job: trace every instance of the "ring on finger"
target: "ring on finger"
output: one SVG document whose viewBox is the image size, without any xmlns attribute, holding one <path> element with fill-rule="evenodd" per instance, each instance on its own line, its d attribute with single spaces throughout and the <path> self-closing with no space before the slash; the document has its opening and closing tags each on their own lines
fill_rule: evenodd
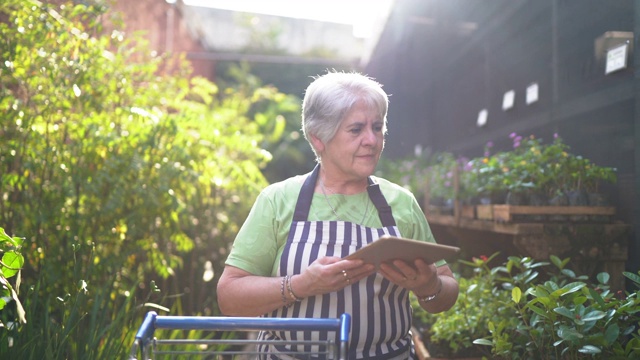
<svg viewBox="0 0 640 360">
<path fill-rule="evenodd" d="M 350 279 L 346 271 L 347 270 L 342 270 L 342 273 L 347 283 L 350 284 Z"/>
</svg>

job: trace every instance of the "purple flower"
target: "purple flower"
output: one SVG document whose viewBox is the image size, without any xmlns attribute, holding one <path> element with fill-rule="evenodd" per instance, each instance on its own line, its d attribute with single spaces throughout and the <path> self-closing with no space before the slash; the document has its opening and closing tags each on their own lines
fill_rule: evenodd
<svg viewBox="0 0 640 360">
<path fill-rule="evenodd" d="M 489 141 L 488 143 L 487 141 L 486 147 L 488 148 L 492 148 L 494 145 L 495 144 L 491 141 Z"/>
<path fill-rule="evenodd" d="M 446 181 L 444 184 L 445 187 L 450 187 L 451 186 L 451 182 L 450 181 Z"/>
<path fill-rule="evenodd" d="M 518 135 L 514 132 L 513 132 L 508 136 L 512 139 L 513 139 Z"/>
<path fill-rule="evenodd" d="M 553 139 L 557 139 L 559 137 L 558 133 L 554 133 L 553 137 L 555 138 Z"/>
</svg>

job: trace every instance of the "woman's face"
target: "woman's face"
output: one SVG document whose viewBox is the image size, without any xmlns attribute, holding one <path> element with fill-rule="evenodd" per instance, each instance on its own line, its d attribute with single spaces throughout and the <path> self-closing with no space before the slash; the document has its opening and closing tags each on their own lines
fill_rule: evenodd
<svg viewBox="0 0 640 360">
<path fill-rule="evenodd" d="M 345 181 L 356 181 L 364 179 L 374 173 L 384 146 L 383 121 L 379 116 L 377 110 L 366 106 L 365 102 L 358 102 L 343 120 L 335 136 L 328 143 L 324 144 L 324 148 L 321 152 L 321 160 L 324 170 L 333 178 L 341 178 Z"/>
</svg>

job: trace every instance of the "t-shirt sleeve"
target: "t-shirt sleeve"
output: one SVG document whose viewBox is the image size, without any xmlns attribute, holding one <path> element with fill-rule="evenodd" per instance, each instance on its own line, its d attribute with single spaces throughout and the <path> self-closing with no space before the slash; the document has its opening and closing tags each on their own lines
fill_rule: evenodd
<svg viewBox="0 0 640 360">
<path fill-rule="evenodd" d="M 239 268 L 255 275 L 266 276 L 270 275 L 277 256 L 278 249 L 276 232 L 277 226 L 273 223 L 277 221 L 275 214 L 275 207 L 270 197 L 263 190 L 257 198 L 247 218 L 238 233 L 235 239 L 228 257 L 225 264 Z"/>
</svg>

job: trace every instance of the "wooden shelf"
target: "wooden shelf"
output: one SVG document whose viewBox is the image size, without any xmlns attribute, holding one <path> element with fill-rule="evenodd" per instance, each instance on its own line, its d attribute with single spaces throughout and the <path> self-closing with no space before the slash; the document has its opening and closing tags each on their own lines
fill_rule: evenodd
<svg viewBox="0 0 640 360">
<path fill-rule="evenodd" d="M 509 222 L 466 218 L 459 216 L 432 213 L 425 215 L 434 235 L 439 243 L 460 247 L 467 256 L 475 256 L 488 255 L 498 251 L 503 257 L 512 256 L 528 256 L 538 260 L 548 260 L 550 255 L 571 258 L 572 271 L 594 277 L 598 271 L 605 271 L 612 275 L 611 285 L 615 290 L 624 289 L 624 279 L 621 275 L 625 268 L 625 264 L 628 259 L 628 244 L 631 225 L 620 222 L 607 222 L 571 221 L 567 216 L 566 221 L 524 222 Z"/>
<path fill-rule="evenodd" d="M 536 234 L 543 231 L 544 223 L 502 223 L 491 221 L 461 217 L 457 218 L 451 215 L 432 214 L 427 214 L 427 219 L 430 224 L 433 224 L 463 228 L 472 230 L 487 231 L 503 234 L 511 235 L 530 234 Z"/>
</svg>

